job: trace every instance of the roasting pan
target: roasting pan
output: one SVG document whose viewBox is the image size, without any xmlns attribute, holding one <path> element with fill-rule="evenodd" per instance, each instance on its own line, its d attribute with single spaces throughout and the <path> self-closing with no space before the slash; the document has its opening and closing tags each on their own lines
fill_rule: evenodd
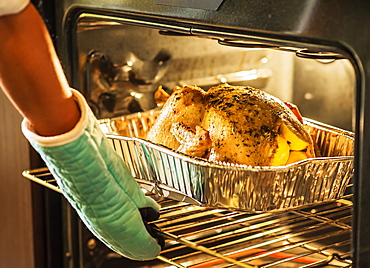
<svg viewBox="0 0 370 268">
<path fill-rule="evenodd" d="M 304 124 L 312 136 L 322 157 L 308 159 L 284 166 L 274 167 L 267 166 L 257 167 L 220 162 L 212 162 L 202 159 L 189 156 L 149 141 L 144 138 L 159 114 L 160 110 L 151 111 L 113 118 L 99 120 L 99 125 L 108 138 L 112 147 L 127 164 L 133 176 L 137 178 L 142 187 L 158 195 L 191 204 L 214 208 L 219 208 L 244 211 L 252 213 L 277 211 L 307 206 L 315 203 L 333 201 L 342 197 L 353 174 L 354 134 L 350 132 L 304 117 Z"/>
</svg>

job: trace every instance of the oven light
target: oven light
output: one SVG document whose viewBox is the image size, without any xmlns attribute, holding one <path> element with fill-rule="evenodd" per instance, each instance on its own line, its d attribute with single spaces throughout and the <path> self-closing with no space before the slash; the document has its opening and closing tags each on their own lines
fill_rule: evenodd
<svg viewBox="0 0 370 268">
<path fill-rule="evenodd" d="M 143 96 L 141 93 L 133 92 L 132 92 L 129 94 L 137 99 L 141 99 Z"/>
<path fill-rule="evenodd" d="M 304 93 L 304 98 L 308 100 L 310 100 L 314 98 L 314 95 L 311 93 L 306 93 L 305 95 Z"/>
<path fill-rule="evenodd" d="M 261 63 L 265 64 L 268 63 L 269 59 L 267 57 L 264 57 L 261 59 Z"/>
</svg>

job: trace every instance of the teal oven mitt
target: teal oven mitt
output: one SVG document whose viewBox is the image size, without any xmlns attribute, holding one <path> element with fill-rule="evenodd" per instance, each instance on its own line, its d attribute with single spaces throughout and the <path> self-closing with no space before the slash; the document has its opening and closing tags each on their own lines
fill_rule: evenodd
<svg viewBox="0 0 370 268">
<path fill-rule="evenodd" d="M 29 124 L 27 120 L 22 121 L 22 131 L 31 144 L 41 156 L 56 179 L 64 195 L 77 212 L 82 220 L 92 233 L 114 251 L 128 258 L 135 260 L 147 260 L 155 258 L 159 253 L 163 244 L 163 238 L 155 235 L 145 221 L 155 220 L 158 216 L 159 205 L 152 199 L 144 195 L 137 183 L 122 160 L 113 150 L 97 124 L 94 116 L 80 93 L 73 91 L 74 96 L 81 109 L 81 119 L 74 129 L 67 133 L 52 137 L 44 137 L 37 135 Z"/>
</svg>

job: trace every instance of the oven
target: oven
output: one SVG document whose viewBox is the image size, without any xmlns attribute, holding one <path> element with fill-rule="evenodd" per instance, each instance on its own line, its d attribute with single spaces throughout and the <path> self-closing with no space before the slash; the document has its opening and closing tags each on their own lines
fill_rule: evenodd
<svg viewBox="0 0 370 268">
<path fill-rule="evenodd" d="M 218 1 L 164 0 L 140 1 L 101 1 L 65 0 L 56 2 L 40 1 L 36 4 L 48 25 L 70 84 L 84 94 L 97 118 L 103 120 L 147 112 L 157 107 L 154 93 L 160 85 L 169 93 L 175 86 L 196 85 L 206 88 L 225 82 L 235 85 L 249 85 L 263 90 L 297 105 L 304 116 L 354 134 L 354 174 L 341 195 L 332 200 L 268 211 L 253 212 L 229 208 L 196 204 L 181 192 L 148 191 L 161 205 L 161 217 L 156 223 L 166 240 L 166 247 L 156 260 L 145 262 L 130 261 L 109 250 L 87 230 L 60 194 L 48 170 L 42 167 L 24 173 L 26 177 L 43 185 L 40 198 L 34 202 L 34 209 L 42 211 L 36 231 L 41 232 L 44 243 L 38 246 L 38 267 L 350 267 L 366 267 L 370 263 L 369 250 L 370 232 L 368 216 L 370 183 L 367 178 L 370 143 L 365 138 L 370 135 L 370 106 L 367 95 L 370 90 L 370 61 L 367 47 L 370 43 L 368 10 L 370 5 L 364 1 L 355 4 L 349 1 L 253 1 L 222 0 Z M 138 183 L 146 184 L 138 177 Z"/>
</svg>

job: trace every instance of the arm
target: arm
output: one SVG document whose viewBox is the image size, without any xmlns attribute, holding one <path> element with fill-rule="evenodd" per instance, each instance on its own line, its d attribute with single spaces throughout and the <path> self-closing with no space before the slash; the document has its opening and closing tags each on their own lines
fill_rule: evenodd
<svg viewBox="0 0 370 268">
<path fill-rule="evenodd" d="M 73 99 L 69 86 L 64 75 L 50 38 L 46 28 L 34 7 L 29 3 L 26 8 L 19 14 L 8 15 L 0 17 L 0 85 L 22 115 L 28 119 L 38 133 L 45 136 L 61 134 L 72 129 L 78 121 L 80 114 L 77 106 Z"/>
<path fill-rule="evenodd" d="M 64 195 L 77 212 L 84 223 L 100 240 L 113 250 L 131 259 L 142 260 L 155 258 L 160 253 L 163 237 L 153 238 L 147 230 L 146 221 L 156 219 L 159 207 L 154 200 L 144 195 L 122 160 L 113 150 L 97 124 L 94 116 L 82 95 L 69 87 L 46 29 L 36 10 L 29 4 L 19 13 L 1 17 L 1 10 L 5 1 L 0 0 L 0 85 L 20 112 L 25 118 L 22 124 L 23 133 L 43 159 L 56 180 Z M 13 0 L 26 2 L 28 0 Z"/>
</svg>

